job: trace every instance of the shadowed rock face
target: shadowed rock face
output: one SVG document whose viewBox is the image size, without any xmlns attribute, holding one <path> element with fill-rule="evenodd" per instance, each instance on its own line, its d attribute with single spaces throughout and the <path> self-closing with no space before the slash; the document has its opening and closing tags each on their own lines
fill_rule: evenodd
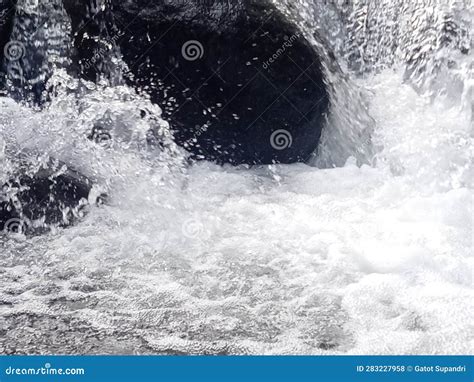
<svg viewBox="0 0 474 382">
<path fill-rule="evenodd" d="M 13 23 L 15 12 L 15 5 L 16 1 L 12 0 L 0 0 L 0 96 L 4 86 L 4 78 L 5 74 L 4 67 L 4 50 L 10 39 Z"/>
<path fill-rule="evenodd" d="M 10 181 L 3 185 L 2 193 L 0 195 L 0 230 L 5 233 L 12 232 L 21 232 L 29 234 L 34 234 L 47 230 L 49 226 L 65 226 L 70 224 L 81 214 L 81 210 L 86 204 L 92 186 L 90 181 L 74 171 L 56 166 L 52 166 L 49 168 L 40 170 L 34 173 L 27 172 L 20 174 Z"/>
<path fill-rule="evenodd" d="M 56 66 L 71 63 L 68 70 L 91 80 L 97 80 L 100 75 L 117 73 L 121 67 L 117 59 L 122 58 L 127 67 L 126 79 L 130 84 L 147 93 L 162 107 L 165 119 L 170 120 L 176 142 L 187 149 L 194 158 L 210 160 L 220 163 L 246 164 L 289 163 L 307 160 L 316 149 L 329 105 L 329 98 L 317 52 L 290 22 L 265 0 L 218 1 L 186 0 L 102 0 L 57 0 L 41 4 L 31 12 L 23 5 L 15 12 L 15 0 L 0 0 L 0 59 L 3 63 L 5 48 L 9 41 L 21 42 L 25 49 L 25 56 L 15 61 L 21 68 L 27 82 L 43 74 L 46 80 L 51 66 L 46 58 L 55 55 Z M 61 171 L 57 164 L 38 171 L 24 171 L 5 184 L 0 194 L 0 229 L 22 230 L 31 233 L 42 232 L 50 226 L 66 226 L 79 216 L 81 208 L 86 204 L 92 186 L 89 180 L 69 169 Z M 53 15 L 58 34 L 34 31 L 33 36 L 41 37 L 41 45 L 33 38 L 25 39 L 32 28 L 48 15 Z M 61 38 L 69 29 L 70 22 L 73 49 L 69 49 L 69 38 Z M 34 80 L 39 90 L 44 82 Z"/>
<path fill-rule="evenodd" d="M 165 118 L 171 122 L 176 142 L 191 152 L 195 158 L 211 160 L 221 163 L 243 164 L 288 163 L 307 160 L 316 149 L 329 105 L 328 96 L 317 51 L 299 34 L 299 30 L 266 1 L 259 0 L 231 1 L 166 0 L 151 2 L 143 0 L 111 0 L 107 12 L 100 8 L 94 9 L 89 1 L 66 0 L 66 8 L 71 16 L 73 28 L 81 28 L 75 39 L 75 49 L 84 74 L 91 79 L 109 54 L 102 54 L 90 65 L 91 58 L 98 47 L 92 41 L 107 40 L 118 46 L 129 71 L 128 82 L 146 91 L 163 109 Z"/>
<path fill-rule="evenodd" d="M 15 12 L 15 8 L 16 2 L 15 0 L 0 0 L 0 53 L 3 57 L 4 46 L 9 42 Z"/>
<path fill-rule="evenodd" d="M 307 160 L 316 149 L 329 107 L 329 97 L 317 52 L 292 24 L 268 0 L 242 0 L 238 1 L 208 0 L 162 0 L 149 2 L 145 0 L 63 0 L 58 12 L 64 7 L 65 13 L 61 19 L 70 18 L 72 34 L 71 71 L 93 81 L 103 74 L 116 79 L 121 67 L 118 58 L 122 58 L 128 69 L 125 77 L 130 84 L 149 94 L 163 108 L 164 116 L 171 124 L 176 142 L 187 149 L 194 158 L 211 160 L 219 163 L 248 164 L 289 163 Z M 10 15 L 3 24 L 0 45 L 5 45 L 11 35 L 13 0 L 0 0 L 0 11 L 8 10 Z M 47 61 L 28 59 L 28 65 L 38 65 Z M 48 7 L 39 7 L 38 20 Z M 47 38 L 42 44 L 49 49 L 50 44 Z M 26 23 L 30 14 L 21 14 Z M 57 49 L 59 55 L 70 49 Z M 27 55 L 36 50 L 28 48 Z"/>
</svg>

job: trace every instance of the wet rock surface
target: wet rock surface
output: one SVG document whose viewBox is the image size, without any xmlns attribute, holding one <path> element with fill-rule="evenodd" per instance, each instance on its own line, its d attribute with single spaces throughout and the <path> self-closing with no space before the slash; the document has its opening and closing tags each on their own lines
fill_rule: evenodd
<svg viewBox="0 0 474 382">
<path fill-rule="evenodd" d="M 7 44 L 9 43 L 12 29 L 15 12 L 15 5 L 16 1 L 12 0 L 0 0 L 0 96 L 4 90 L 5 84 L 5 70 L 4 66 L 5 52 L 8 48 Z"/>
<path fill-rule="evenodd" d="M 71 0 L 65 3 L 72 20 L 73 30 L 81 28 L 75 38 L 75 49 L 82 72 L 89 78 L 93 78 L 108 65 L 110 57 L 116 54 L 114 46 L 118 47 L 128 70 L 128 82 L 149 94 L 163 109 L 163 117 L 170 121 L 176 142 L 190 151 L 195 158 L 235 164 L 289 163 L 307 160 L 316 149 L 329 107 L 329 99 L 318 53 L 293 25 L 270 2 L 249 0 L 229 3 L 220 1 L 174 1 L 149 3 L 145 1 L 112 1 L 108 8 L 93 8 L 85 2 Z"/>
<path fill-rule="evenodd" d="M 83 215 L 82 209 L 87 205 L 92 183 L 86 178 L 62 164 L 57 163 L 47 168 L 42 168 L 37 171 L 23 171 L 3 185 L 0 203 L 0 226 L 4 233 L 39 233 L 46 230 L 51 226 L 67 226 Z"/>
</svg>

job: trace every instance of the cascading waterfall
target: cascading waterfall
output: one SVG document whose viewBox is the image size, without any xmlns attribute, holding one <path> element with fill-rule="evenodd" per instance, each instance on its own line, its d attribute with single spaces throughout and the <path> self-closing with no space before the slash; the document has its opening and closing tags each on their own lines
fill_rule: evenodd
<svg viewBox="0 0 474 382">
<path fill-rule="evenodd" d="M 59 0 L 30 5 L 31 1 L 19 0 L 12 39 L 26 47 L 22 59 L 8 63 L 10 96 L 0 98 L 0 182 L 5 183 L 18 166 L 19 152 L 38 165 L 54 158 L 81 172 L 94 183 L 91 198 L 107 193 L 107 202 L 99 207 L 91 203 L 81 221 L 66 229 L 57 227 L 44 236 L 30 237 L 19 234 L 0 235 L 0 324 L 5 330 L 0 343 L 3 353 L 65 353 L 256 354 L 458 354 L 471 352 L 468 335 L 472 313 L 468 304 L 472 297 L 473 191 L 472 6 L 466 1 L 359 0 L 337 2 L 274 0 L 280 10 L 297 24 L 311 43 L 334 50 L 325 68 L 331 88 L 332 109 L 314 163 L 247 167 L 219 166 L 205 162 L 188 165 L 184 152 L 174 144 L 160 108 L 113 76 L 100 76 L 98 83 L 74 78 L 71 26 Z M 110 128 L 115 141 L 99 146 L 87 138 L 98 123 Z M 115 50 L 103 73 L 126 71 Z M 165 146 L 149 147 L 149 131 L 157 132 Z M 40 110 L 18 100 L 48 99 Z"/>
<path fill-rule="evenodd" d="M 70 63 L 69 59 L 72 47 L 70 19 L 65 11 L 61 0 L 40 1 L 36 0 L 18 0 L 11 39 L 7 47 L 6 63 L 7 79 L 8 86 L 12 95 L 19 100 L 33 101 L 37 103 L 44 102 L 47 98 L 45 86 L 49 77 L 54 70 L 67 67 Z"/>
</svg>

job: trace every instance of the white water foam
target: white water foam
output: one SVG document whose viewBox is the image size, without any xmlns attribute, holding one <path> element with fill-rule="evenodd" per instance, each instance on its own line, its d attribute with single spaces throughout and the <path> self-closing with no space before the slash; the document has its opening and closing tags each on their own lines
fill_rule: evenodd
<svg viewBox="0 0 474 382">
<path fill-rule="evenodd" d="M 179 159 L 160 161 L 139 148 L 143 121 L 131 112 L 138 105 L 124 97 L 125 89 L 102 89 L 89 98 L 89 108 L 79 116 L 66 97 L 40 112 L 34 112 L 5 99 L 1 103 L 2 137 L 8 141 L 13 133 L 25 143 L 25 137 L 34 134 L 34 147 L 75 165 L 110 193 L 107 206 L 93 207 L 79 225 L 37 238 L 10 237 L 1 239 L 2 302 L 0 319 L 8 330 L 2 341 L 3 351 L 14 351 L 84 352 L 301 353 L 399 354 L 470 353 L 472 349 L 472 265 L 473 225 L 472 128 L 470 107 L 447 107 L 442 97 L 431 103 L 402 81 L 401 72 L 386 71 L 360 83 L 371 91 L 370 112 L 376 121 L 374 144 L 380 148 L 375 167 L 358 167 L 350 158 L 342 168 L 320 169 L 304 165 L 274 166 L 249 169 L 214 166 L 205 162 L 185 168 Z M 93 115 L 111 109 L 137 137 L 116 148 L 98 147 L 84 138 Z M 106 348 L 101 345 L 100 334 L 114 341 Z M 35 340 L 39 335 L 56 338 L 50 342 Z M 60 327 L 57 337 L 50 325 Z M 86 327 L 90 337 L 82 338 Z"/>
<path fill-rule="evenodd" d="M 427 94 L 414 91 L 402 68 L 385 69 L 356 81 L 368 96 L 368 112 L 375 122 L 370 143 L 374 156 L 363 166 L 358 158 L 347 158 L 346 142 L 340 154 L 332 152 L 331 139 L 345 132 L 355 146 L 353 126 L 328 127 L 321 151 L 344 166 L 322 169 L 301 164 L 247 168 L 221 167 L 204 162 L 187 166 L 183 153 L 167 139 L 167 151 L 147 149 L 146 132 L 157 123 L 166 138 L 168 124 L 160 119 L 160 109 L 127 88 L 77 83 L 59 70 L 52 80 L 58 93 L 47 108 L 35 111 L 6 98 L 0 99 L 0 181 L 4 182 L 15 168 L 19 153 L 43 162 L 52 155 L 95 181 L 94 195 L 107 191 L 109 201 L 101 207 L 91 206 L 86 216 L 75 226 L 38 237 L 0 236 L 0 353 L 38 353 L 357 354 L 467 354 L 473 352 L 472 302 L 474 173 L 473 169 L 472 80 L 472 53 L 433 88 Z M 95 122 L 106 115 L 113 119 L 113 146 L 100 146 L 86 138 Z M 147 117 L 141 119 L 139 110 L 148 110 Z"/>
</svg>

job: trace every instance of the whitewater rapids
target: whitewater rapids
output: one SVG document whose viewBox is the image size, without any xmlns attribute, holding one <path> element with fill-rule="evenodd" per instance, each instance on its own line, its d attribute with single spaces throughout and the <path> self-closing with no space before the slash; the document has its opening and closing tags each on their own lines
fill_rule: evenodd
<svg viewBox="0 0 474 382">
<path fill-rule="evenodd" d="M 405 81 L 403 68 L 395 67 L 355 80 L 368 95 L 368 112 L 376 123 L 371 141 L 375 154 L 372 164 L 361 164 L 350 156 L 340 168 L 322 168 L 301 164 L 247 168 L 221 167 L 207 163 L 184 166 L 178 153 L 159 156 L 143 148 L 148 127 L 138 111 L 145 106 L 158 115 L 160 111 L 125 87 L 94 86 L 79 104 L 67 87 L 44 111 L 33 110 L 6 98 L 0 98 L 0 180 L 5 181 L 11 164 L 6 147 L 17 144 L 24 150 L 53 154 L 97 182 L 96 194 L 106 191 L 110 198 L 104 206 L 91 206 L 83 219 L 75 226 L 38 237 L 0 236 L 0 353 L 213 354 L 471 354 L 473 348 L 472 305 L 474 171 L 473 167 L 472 80 L 454 102 L 451 95 L 424 96 Z M 99 147 L 85 138 L 95 117 L 110 109 L 115 116 L 121 144 L 114 147 Z"/>
</svg>

